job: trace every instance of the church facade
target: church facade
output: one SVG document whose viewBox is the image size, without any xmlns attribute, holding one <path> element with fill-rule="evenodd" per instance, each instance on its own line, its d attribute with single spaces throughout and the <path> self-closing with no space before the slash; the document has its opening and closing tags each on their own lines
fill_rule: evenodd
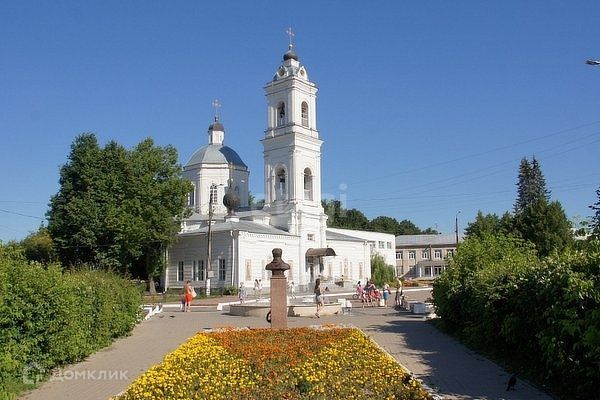
<svg viewBox="0 0 600 400">
<path fill-rule="evenodd" d="M 282 259 L 290 265 L 286 277 L 301 289 L 310 288 L 317 278 L 327 281 L 346 282 L 348 286 L 359 280 L 363 281 L 371 276 L 371 255 L 375 252 L 382 254 L 389 265 L 395 265 L 394 236 L 390 234 L 327 228 L 327 217 L 321 204 L 321 148 L 322 144 L 316 122 L 316 85 L 309 80 L 307 71 L 290 45 L 272 80 L 265 87 L 267 102 L 267 127 L 261 141 L 263 145 L 265 198 L 261 209 L 250 208 L 248 187 L 249 171 L 237 152 L 224 144 L 225 128 L 216 116 L 208 131 L 208 144 L 197 150 L 183 168 L 183 176 L 193 183 L 194 189 L 188 200 L 194 213 L 184 221 L 176 242 L 167 252 L 167 266 L 162 281 L 164 287 L 180 287 L 189 279 L 195 287 L 238 287 L 241 282 L 251 288 L 255 280 L 260 279 L 265 287 L 269 286 L 270 272 L 264 268 L 272 259 L 271 250 L 277 246 L 283 250 Z"/>
</svg>

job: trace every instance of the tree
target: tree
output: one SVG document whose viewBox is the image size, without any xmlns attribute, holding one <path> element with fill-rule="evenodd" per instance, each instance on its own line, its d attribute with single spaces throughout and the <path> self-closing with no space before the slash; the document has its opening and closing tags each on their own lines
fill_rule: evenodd
<svg viewBox="0 0 600 400">
<path fill-rule="evenodd" d="M 497 234 L 507 235 L 513 232 L 513 218 L 511 214 L 507 212 L 500 218 L 495 214 L 487 214 L 485 215 L 479 210 L 474 222 L 469 223 L 465 231 L 467 237 L 477 236 L 477 237 L 482 238 L 486 235 L 499 235 Z"/>
<path fill-rule="evenodd" d="M 328 227 L 341 227 L 342 223 L 341 218 L 342 211 L 343 209 L 339 200 L 322 200 L 322 205 L 325 213 L 328 217 Z"/>
<path fill-rule="evenodd" d="M 437 230 L 430 227 L 427 228 L 420 233 L 422 234 L 439 234 L 439 232 Z"/>
<path fill-rule="evenodd" d="M 595 211 L 595 213 L 593 217 L 592 216 L 592 221 L 591 228 L 594 235 L 599 236 L 600 236 L 600 190 L 599 188 L 596 192 L 598 198 L 597 202 L 590 206 L 591 209 Z"/>
<path fill-rule="evenodd" d="M 520 212 L 538 200 L 543 198 L 549 201 L 550 197 L 550 194 L 546 187 L 545 179 L 542 173 L 540 165 L 536 158 L 534 156 L 531 163 L 525 158 L 522 159 L 520 164 L 517 187 L 517 198 L 514 207 L 515 214 Z"/>
<path fill-rule="evenodd" d="M 118 270 L 122 272 L 149 278 L 150 282 L 163 268 L 163 250 L 172 243 L 182 221 L 189 211 L 186 206 L 187 196 L 192 189 L 191 183 L 181 177 L 181 169 L 177 162 L 177 152 L 172 146 L 156 147 L 151 139 L 146 139 L 129 151 L 115 142 L 110 142 L 102 150 L 93 134 L 82 134 L 74 140 L 68 162 L 62 166 L 59 192 L 52 197 L 47 215 L 49 222 L 48 230 L 54 241 L 58 256 L 64 265 L 89 264 L 98 268 Z M 150 289 L 155 290 L 152 283 Z"/>
<path fill-rule="evenodd" d="M 56 254 L 53 248 L 53 242 L 47 228 L 42 225 L 36 232 L 32 232 L 19 243 L 23 249 L 25 257 L 29 260 L 39 262 L 43 264 L 48 264 L 57 260 Z"/>
<path fill-rule="evenodd" d="M 389 233 L 395 235 L 396 235 L 399 230 L 399 225 L 398 221 L 394 218 L 385 216 L 379 216 L 370 221 L 369 225 L 369 229 L 373 231 Z"/>
<path fill-rule="evenodd" d="M 338 200 L 322 200 L 322 204 L 324 211 L 328 216 L 328 227 L 364 230 L 368 229 L 369 221 L 365 215 L 361 211 L 354 209 L 347 210 L 342 207 L 342 203 Z"/>
<path fill-rule="evenodd" d="M 421 230 L 412 222 L 406 219 L 399 222 L 398 233 L 395 235 L 416 235 L 421 233 Z"/>
<path fill-rule="evenodd" d="M 367 217 L 360 211 L 356 209 L 351 209 L 346 211 L 342 217 L 343 227 L 350 229 L 364 230 L 368 229 L 369 221 Z"/>
<path fill-rule="evenodd" d="M 520 234 L 522 238 L 534 244 L 540 256 L 543 257 L 547 256 L 554 250 L 560 252 L 572 244 L 571 224 L 566 216 L 560 203 L 556 201 L 550 203 L 544 198 L 540 198 L 532 204 L 528 205 L 524 210 L 515 216 L 515 228 Z"/>
<path fill-rule="evenodd" d="M 387 265 L 383 256 L 377 253 L 371 256 L 371 279 L 373 280 L 374 284 L 381 287 L 384 283 L 393 281 L 395 276 L 395 272 L 393 266 Z"/>
</svg>

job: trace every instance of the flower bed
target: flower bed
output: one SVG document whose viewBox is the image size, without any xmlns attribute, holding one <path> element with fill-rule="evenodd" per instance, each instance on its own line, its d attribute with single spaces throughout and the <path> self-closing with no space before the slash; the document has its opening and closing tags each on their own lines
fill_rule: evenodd
<svg viewBox="0 0 600 400">
<path fill-rule="evenodd" d="M 165 357 L 162 363 L 153 367 L 134 381 L 117 400 L 176 399 L 363 399 L 367 397 L 379 399 L 431 399 L 428 393 L 390 356 L 381 349 L 358 329 L 330 327 L 279 330 L 263 329 L 229 329 L 197 334 Z"/>
</svg>

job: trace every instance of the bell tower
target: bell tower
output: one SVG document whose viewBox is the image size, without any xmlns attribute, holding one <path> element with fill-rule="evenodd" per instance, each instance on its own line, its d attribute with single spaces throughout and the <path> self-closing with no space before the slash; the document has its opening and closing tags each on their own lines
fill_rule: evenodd
<svg viewBox="0 0 600 400">
<path fill-rule="evenodd" d="M 316 122 L 316 102 L 317 86 L 309 80 L 307 69 L 300 63 L 291 40 L 293 33 L 288 29 L 290 37 L 289 47 L 272 79 L 265 87 L 267 102 L 267 128 L 262 142 L 264 150 L 265 198 L 265 210 L 272 215 L 271 222 L 280 228 L 311 242 L 309 247 L 325 247 L 326 216 L 321 205 L 321 146 L 323 142 L 319 137 Z"/>
</svg>

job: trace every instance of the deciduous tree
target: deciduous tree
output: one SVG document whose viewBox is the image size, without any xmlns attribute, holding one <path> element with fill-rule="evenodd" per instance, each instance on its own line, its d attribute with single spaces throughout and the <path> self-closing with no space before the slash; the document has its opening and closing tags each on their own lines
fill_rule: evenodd
<svg viewBox="0 0 600 400">
<path fill-rule="evenodd" d="M 64 265 L 90 264 L 99 268 L 116 269 L 122 272 L 153 279 L 163 268 L 163 250 L 173 241 L 182 219 L 189 211 L 186 206 L 187 196 L 192 189 L 191 183 L 181 177 L 181 169 L 177 162 L 177 152 L 172 146 L 160 147 L 154 145 L 152 139 L 146 139 L 129 151 L 115 142 L 111 142 L 101 149 L 94 134 L 81 134 L 72 144 L 68 162 L 61 169 L 60 190 L 51 200 L 48 213 L 49 229 L 59 256 Z"/>
</svg>

